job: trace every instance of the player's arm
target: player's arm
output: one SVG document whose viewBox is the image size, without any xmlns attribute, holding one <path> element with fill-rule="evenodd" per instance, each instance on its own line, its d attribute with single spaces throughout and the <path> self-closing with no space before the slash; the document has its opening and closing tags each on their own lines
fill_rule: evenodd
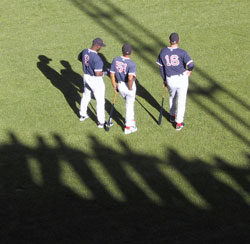
<svg viewBox="0 0 250 244">
<path fill-rule="evenodd" d="M 157 62 L 157 63 L 159 66 L 160 73 L 163 80 L 163 86 L 166 87 L 166 74 L 164 66 Z"/>
<path fill-rule="evenodd" d="M 193 60 L 191 60 L 187 63 L 186 68 L 187 66 L 187 75 L 190 76 L 192 72 L 192 71 L 194 68 L 194 64 Z"/>
<path fill-rule="evenodd" d="M 128 74 L 128 89 L 131 90 L 132 90 L 133 83 L 136 76 L 136 64 L 132 62 L 132 64 L 131 62 L 128 66 L 128 72 L 127 70 Z"/>
<path fill-rule="evenodd" d="M 163 83 L 166 87 L 166 74 L 164 64 L 162 61 L 161 57 L 161 53 L 164 51 L 162 50 L 157 59 L 156 62 L 158 64 L 161 76 L 163 80 Z"/>
<path fill-rule="evenodd" d="M 115 73 L 116 69 L 115 60 L 114 58 L 111 64 L 110 71 L 109 69 L 111 82 L 113 88 L 115 92 L 118 92 L 118 89 L 116 81 L 116 77 Z"/>
<path fill-rule="evenodd" d="M 165 69 L 163 66 L 159 66 L 161 76 L 165 84 L 166 80 L 166 76 Z"/>
<path fill-rule="evenodd" d="M 186 71 L 188 76 L 190 76 L 194 67 L 194 63 L 193 61 L 187 52 L 185 52 L 184 57 L 184 62 L 186 65 L 186 67 L 187 71 Z"/>
<path fill-rule="evenodd" d="M 104 72 L 103 71 L 99 71 L 95 70 L 95 76 L 103 76 L 104 74 Z"/>
<path fill-rule="evenodd" d="M 134 75 L 133 74 L 129 74 L 128 77 L 128 89 L 131 90 L 132 90 L 132 86 L 134 81 Z"/>
<path fill-rule="evenodd" d="M 118 91 L 115 75 L 115 72 L 110 71 L 112 72 L 110 72 L 110 77 L 112 85 L 112 87 L 113 87 L 115 92 L 119 92 Z"/>
</svg>

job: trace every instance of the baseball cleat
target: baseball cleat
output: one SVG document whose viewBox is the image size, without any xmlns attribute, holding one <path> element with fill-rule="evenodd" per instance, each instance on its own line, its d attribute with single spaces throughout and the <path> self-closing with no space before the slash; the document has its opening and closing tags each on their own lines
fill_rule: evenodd
<svg viewBox="0 0 250 244">
<path fill-rule="evenodd" d="M 184 127 L 184 123 L 183 122 L 181 123 L 177 123 L 176 126 L 176 130 L 179 131 Z"/>
<path fill-rule="evenodd" d="M 114 125 L 111 121 L 110 123 L 105 123 L 104 127 L 106 131 L 109 131 L 110 127 L 112 127 Z"/>
<path fill-rule="evenodd" d="M 106 123 L 107 128 L 108 127 L 112 127 L 114 125 L 111 121 L 110 123 Z"/>
<path fill-rule="evenodd" d="M 104 128 L 104 124 L 98 122 L 98 123 L 97 127 L 100 128 Z"/>
<path fill-rule="evenodd" d="M 87 115 L 85 116 L 80 116 L 80 119 L 78 119 L 82 122 L 88 118 L 90 117 Z"/>
<path fill-rule="evenodd" d="M 135 126 L 129 126 L 131 127 L 127 126 L 126 126 L 124 130 L 124 131 L 125 134 L 129 134 L 137 131 L 137 127 Z"/>
</svg>

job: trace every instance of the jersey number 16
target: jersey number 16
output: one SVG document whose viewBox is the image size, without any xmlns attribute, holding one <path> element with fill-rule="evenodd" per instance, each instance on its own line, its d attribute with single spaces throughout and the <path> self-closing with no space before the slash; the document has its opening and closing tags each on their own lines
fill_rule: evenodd
<svg viewBox="0 0 250 244">
<path fill-rule="evenodd" d="M 167 66 L 178 66 L 180 62 L 179 61 L 179 56 L 177 55 L 170 55 L 172 56 L 166 55 L 165 57 Z"/>
</svg>

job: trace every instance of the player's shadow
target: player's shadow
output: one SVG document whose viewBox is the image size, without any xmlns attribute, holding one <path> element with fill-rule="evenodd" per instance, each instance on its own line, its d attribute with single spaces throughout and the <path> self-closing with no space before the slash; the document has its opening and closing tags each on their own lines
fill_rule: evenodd
<svg viewBox="0 0 250 244">
<path fill-rule="evenodd" d="M 73 70 L 69 62 L 64 60 L 61 60 L 60 62 L 64 68 L 65 69 L 61 69 L 60 72 L 63 79 L 66 80 L 74 86 L 75 86 L 78 92 L 82 93 L 84 89 L 83 80 L 82 76 L 78 74 L 78 73 Z"/>
<path fill-rule="evenodd" d="M 39 55 L 38 57 L 39 61 L 37 62 L 37 66 L 38 68 L 47 79 L 50 80 L 51 84 L 59 90 L 63 95 L 68 104 L 73 111 L 76 115 L 78 118 L 79 116 L 79 111 L 78 106 L 80 103 L 81 97 L 79 93 L 81 91 L 82 87 L 80 84 L 80 75 L 79 75 L 73 71 L 70 64 L 66 61 L 61 61 L 62 65 L 66 68 L 62 70 L 61 69 L 61 74 L 49 66 L 49 62 L 53 60 L 49 58 L 44 55 Z"/>
<path fill-rule="evenodd" d="M 138 79 L 136 79 L 137 93 L 138 96 L 142 98 L 154 108 L 160 113 L 161 106 L 146 88 L 140 83 Z M 158 122 L 158 116 L 156 119 L 154 116 L 146 107 L 146 106 L 141 103 L 137 98 L 136 100 L 140 105 L 148 114 L 157 124 Z M 163 117 L 165 117 L 169 122 L 170 120 L 170 116 L 168 112 L 164 109 L 166 107 L 167 101 L 165 101 L 163 108 Z M 160 97 L 159 100 L 161 99 Z"/>
<path fill-rule="evenodd" d="M 121 128 L 123 131 L 125 124 L 125 119 L 122 115 L 116 108 L 116 103 L 114 106 L 113 116 L 112 114 L 112 120 L 116 121 L 116 122 Z M 113 104 L 113 100 L 111 103 L 107 98 L 105 102 L 105 107 L 108 114 L 107 119 L 108 121 L 110 114 L 110 112 Z M 121 97 L 120 97 L 118 93 L 118 98 L 116 98 L 120 100 Z M 123 98 L 122 99 L 123 101 Z"/>
<path fill-rule="evenodd" d="M 110 69 L 111 65 L 110 61 L 109 63 L 106 57 L 100 52 L 98 54 L 101 58 L 104 64 L 103 69 L 103 71 L 107 71 L 107 69 Z"/>
</svg>

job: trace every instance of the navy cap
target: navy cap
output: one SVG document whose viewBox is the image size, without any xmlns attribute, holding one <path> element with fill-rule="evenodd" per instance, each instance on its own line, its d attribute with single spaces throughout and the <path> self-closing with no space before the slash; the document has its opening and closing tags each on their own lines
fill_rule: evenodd
<svg viewBox="0 0 250 244">
<path fill-rule="evenodd" d="M 122 51 L 124 55 L 130 55 L 132 51 L 132 48 L 130 44 L 129 43 L 125 43 L 122 48 Z"/>
<path fill-rule="evenodd" d="M 174 44 L 177 43 L 178 43 L 179 39 L 179 35 L 176 33 L 171 33 L 171 35 L 169 37 L 170 42 Z"/>
<path fill-rule="evenodd" d="M 95 46 L 100 46 L 105 47 L 106 46 L 101 38 L 97 38 L 93 40 L 92 45 Z"/>
</svg>

